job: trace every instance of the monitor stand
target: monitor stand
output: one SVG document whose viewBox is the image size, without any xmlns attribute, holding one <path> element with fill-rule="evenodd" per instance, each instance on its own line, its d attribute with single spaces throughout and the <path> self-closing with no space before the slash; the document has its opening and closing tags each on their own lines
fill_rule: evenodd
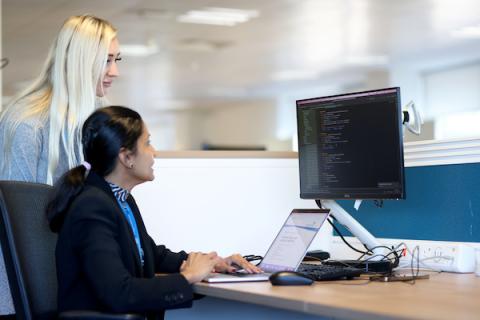
<svg viewBox="0 0 480 320">
<path fill-rule="evenodd" d="M 325 208 L 330 209 L 330 214 L 341 224 L 346 228 L 368 249 L 373 252 L 372 256 L 368 258 L 368 262 L 378 261 L 383 262 L 385 255 L 384 250 L 384 246 L 366 229 L 357 221 L 334 200 L 321 200 L 321 207 Z M 358 262 L 359 264 L 359 260 L 352 260 Z M 317 201 L 317 205 L 320 203 Z"/>
</svg>

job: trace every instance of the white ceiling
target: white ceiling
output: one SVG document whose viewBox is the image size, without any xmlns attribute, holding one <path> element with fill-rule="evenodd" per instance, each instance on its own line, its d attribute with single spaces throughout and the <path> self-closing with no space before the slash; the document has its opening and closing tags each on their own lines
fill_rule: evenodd
<svg viewBox="0 0 480 320">
<path fill-rule="evenodd" d="M 111 90 L 110 98 L 113 102 L 135 106 L 144 112 L 152 114 L 160 110 L 206 106 L 222 106 L 232 103 L 257 99 L 272 99 L 283 93 L 311 87 L 346 87 L 361 80 L 367 73 L 387 70 L 394 62 L 414 59 L 418 56 L 434 58 L 443 55 L 453 55 L 474 50 L 480 52 L 479 39 L 465 39 L 452 37 L 453 30 L 480 24 L 480 0 L 330 0 L 171 0 L 167 1 L 149 0 L 126 1 L 114 0 L 2 0 L 3 56 L 10 58 L 10 63 L 3 71 L 3 95 L 11 95 L 37 74 L 60 25 L 69 15 L 91 13 L 111 21 L 118 28 L 120 44 L 145 44 L 152 40 L 159 48 L 159 53 L 145 58 L 124 57 L 120 67 L 121 76 Z M 206 7 L 221 7 L 259 10 L 259 16 L 243 24 L 231 27 L 176 23 L 177 16 L 193 9 L 201 9 Z"/>
</svg>

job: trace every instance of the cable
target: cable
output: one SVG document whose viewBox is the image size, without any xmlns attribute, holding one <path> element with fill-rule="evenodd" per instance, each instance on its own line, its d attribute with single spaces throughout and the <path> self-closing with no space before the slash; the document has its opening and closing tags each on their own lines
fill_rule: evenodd
<svg viewBox="0 0 480 320">
<path fill-rule="evenodd" d="M 420 267 L 419 258 L 420 250 L 418 245 L 416 246 L 415 246 L 412 253 L 411 266 L 412 280 L 411 285 L 415 284 L 416 278 L 418 276 Z M 414 271 L 414 262 L 415 252 L 417 252 L 417 268 L 415 273 Z"/>
<path fill-rule="evenodd" d="M 454 257 L 446 256 L 435 256 L 433 257 L 429 257 L 421 259 L 420 260 L 419 262 L 421 266 L 423 266 L 422 270 L 423 269 L 439 272 L 443 272 L 441 271 L 443 270 L 435 268 L 430 265 L 429 265 L 424 261 L 441 259 L 448 260 L 452 260 L 453 258 Z M 410 262 L 409 262 L 406 264 L 398 266 L 397 270 L 398 269 L 405 269 L 406 267 L 410 268 Z"/>
<path fill-rule="evenodd" d="M 263 258 L 263 257 L 259 255 L 255 255 L 251 254 L 249 255 L 244 255 L 243 258 L 249 262 L 256 261 L 258 260 L 258 262 L 254 264 L 257 266 L 259 265 Z"/>
<path fill-rule="evenodd" d="M 362 251 L 354 247 L 349 243 L 346 240 L 339 230 L 331 220 L 332 219 L 327 219 L 327 220 L 333 228 L 335 230 L 346 245 L 353 250 L 359 253 L 366 254 L 368 254 L 368 251 Z"/>
<path fill-rule="evenodd" d="M 376 246 L 372 248 L 368 248 L 365 244 L 362 245 L 366 248 L 366 252 L 356 248 L 349 243 L 331 219 L 327 219 L 330 224 L 346 245 L 351 249 L 356 252 L 360 253 L 362 255 L 356 260 L 361 261 L 369 261 L 377 257 L 382 257 L 382 261 L 388 260 L 392 265 L 392 269 L 396 268 L 400 263 L 401 254 L 406 250 L 408 250 L 408 248 L 404 242 L 402 242 L 395 247 L 395 246 L 390 247 L 383 245 Z M 379 248 L 383 248 L 389 251 L 385 254 L 375 254 L 374 250 Z M 377 200 L 374 202 L 376 206 L 381 207 L 383 206 L 383 200 Z M 314 200 L 319 208 L 322 209 L 321 200 Z M 367 255 L 370 256 L 363 260 L 361 259 Z M 403 245 L 405 249 L 398 250 Z M 347 266 L 351 266 L 346 263 L 341 263 Z M 331 216 L 332 220 L 336 217 Z"/>
<path fill-rule="evenodd" d="M 392 269 L 398 266 L 400 261 L 400 257 L 397 252 L 400 245 L 396 246 L 398 248 L 381 245 L 370 248 L 366 247 L 367 251 L 362 251 L 354 247 L 347 241 L 339 230 L 331 220 L 327 219 L 337 233 L 345 244 L 350 248 L 355 251 L 362 254 L 357 260 L 360 261 L 366 255 L 371 256 L 362 261 L 368 261 L 380 256 L 383 257 L 382 260 L 389 260 L 392 264 Z M 389 252 L 383 255 L 379 254 L 374 254 L 374 250 L 379 248 L 383 248 L 389 250 Z M 393 261 L 389 256 L 393 254 L 394 256 Z M 344 265 L 349 266 L 348 264 L 344 263 Z"/>
<path fill-rule="evenodd" d="M 307 255 L 303 258 L 308 258 L 315 261 L 319 261 L 321 262 L 325 260 L 323 259 L 318 258 L 316 257 Z"/>
<path fill-rule="evenodd" d="M 399 264 L 401 256 L 400 255 L 402 251 L 403 253 L 403 249 L 401 250 L 397 249 L 401 246 L 401 244 L 399 245 L 390 247 L 386 246 L 377 246 L 373 248 L 372 247 L 372 251 L 378 248 L 384 248 L 390 251 L 382 256 L 384 256 L 386 260 L 389 260 L 392 264 L 392 269 L 397 267 Z M 373 258 L 371 257 L 370 257 L 365 260 L 370 260 Z M 393 255 L 393 258 L 390 258 L 391 255 Z"/>
<path fill-rule="evenodd" d="M 418 246 L 412 251 L 410 251 L 410 250 L 406 244 L 406 243 L 403 242 L 399 244 L 398 243 L 397 248 L 398 248 L 403 245 L 407 253 L 411 256 L 411 260 L 405 264 L 401 265 L 398 266 L 397 269 L 404 269 L 408 266 L 408 269 L 412 270 L 412 266 L 415 261 L 417 264 L 417 270 L 419 270 L 421 265 L 424 269 L 430 270 L 438 272 L 443 272 L 441 271 L 443 270 L 434 268 L 430 265 L 429 265 L 424 261 L 442 259 L 447 260 L 451 260 L 454 258 L 451 256 L 434 256 L 421 259 L 420 258 L 420 247 Z"/>
<path fill-rule="evenodd" d="M 379 208 L 382 208 L 383 206 L 383 199 L 379 199 L 377 200 L 373 200 L 375 206 Z"/>
<path fill-rule="evenodd" d="M 332 219 L 327 219 L 327 220 L 329 223 L 338 234 L 341 238 L 344 243 L 350 248 L 355 251 L 359 253 L 366 254 L 368 254 L 368 252 L 362 251 L 354 247 L 348 243 L 342 234 L 339 230 L 331 220 Z M 322 209 L 321 200 L 315 200 L 315 202 L 320 209 Z M 330 216 L 334 219 L 335 219 L 334 216 Z M 368 248 L 367 249 L 368 251 Z"/>
<path fill-rule="evenodd" d="M 371 256 L 375 253 L 372 251 L 378 248 L 385 248 L 389 250 L 390 252 L 385 256 L 383 256 L 389 260 L 387 255 L 390 255 L 393 248 L 392 248 L 385 246 L 377 246 L 372 248 L 368 248 L 364 243 L 363 245 L 367 251 L 363 251 L 354 247 L 345 239 L 343 235 L 340 231 L 332 221 L 331 219 L 326 219 L 329 223 L 337 233 L 345 244 L 351 249 L 354 251 L 363 254 L 356 260 L 359 260 L 365 256 L 365 255 L 369 255 Z M 399 259 L 398 255 L 394 252 L 395 258 L 394 263 L 394 267 L 399 264 Z M 322 209 L 321 201 L 319 200 L 315 200 L 316 203 L 319 208 Z M 377 199 L 376 205 L 381 207 L 383 205 L 383 201 L 378 201 Z M 370 257 L 366 260 L 372 259 L 374 257 Z M 335 219 L 335 217 L 331 215 L 332 219 Z"/>
</svg>

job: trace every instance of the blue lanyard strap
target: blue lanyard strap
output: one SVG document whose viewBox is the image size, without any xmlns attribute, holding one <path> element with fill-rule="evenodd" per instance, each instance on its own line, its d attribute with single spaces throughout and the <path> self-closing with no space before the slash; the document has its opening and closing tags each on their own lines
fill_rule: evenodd
<svg viewBox="0 0 480 320">
<path fill-rule="evenodd" d="M 141 261 L 142 268 L 144 265 L 144 253 L 142 248 L 139 234 L 137 225 L 132 211 L 130 207 L 126 201 L 122 202 L 117 199 L 117 201 L 119 204 L 123 212 L 125 217 L 129 223 L 134 235 L 135 240 Z"/>
</svg>

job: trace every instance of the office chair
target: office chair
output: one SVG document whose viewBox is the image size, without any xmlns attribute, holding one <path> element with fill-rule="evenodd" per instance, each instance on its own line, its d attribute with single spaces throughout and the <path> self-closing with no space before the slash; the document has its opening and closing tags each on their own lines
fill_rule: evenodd
<svg viewBox="0 0 480 320">
<path fill-rule="evenodd" d="M 53 190 L 51 186 L 41 184 L 11 181 L 0 181 L 0 237 L 8 279 L 16 312 L 17 319 L 98 319 L 111 320 L 128 319 L 141 320 L 145 317 L 134 314 L 110 314 L 88 311 L 74 311 L 57 314 L 57 283 L 55 261 L 55 250 L 57 235 L 50 231 L 45 212 L 46 205 Z"/>
</svg>

